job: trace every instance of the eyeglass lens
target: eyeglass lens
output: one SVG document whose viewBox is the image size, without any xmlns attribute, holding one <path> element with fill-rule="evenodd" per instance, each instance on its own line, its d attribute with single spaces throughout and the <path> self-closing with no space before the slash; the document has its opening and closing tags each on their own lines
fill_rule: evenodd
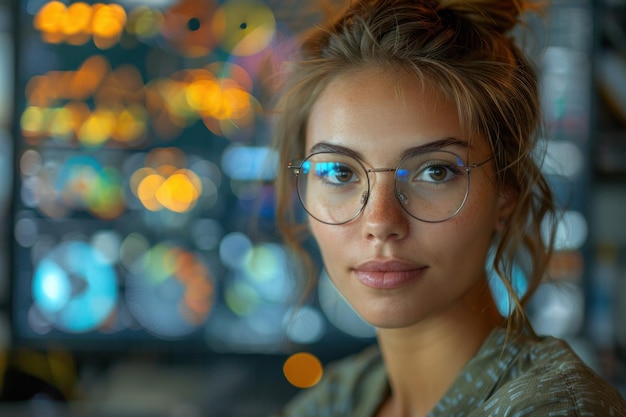
<svg viewBox="0 0 626 417">
<path fill-rule="evenodd" d="M 428 222 L 437 222 L 449 219 L 460 210 L 467 196 L 469 184 L 469 176 L 463 160 L 452 152 L 442 150 L 414 153 L 403 159 L 395 172 L 395 190 L 398 200 L 406 212 L 417 219 Z M 324 223 L 333 224 L 345 223 L 358 216 L 364 207 L 370 195 L 370 178 L 366 169 L 360 161 L 353 157 L 345 154 L 332 152 L 324 152 L 311 155 L 302 162 L 297 178 L 297 191 L 304 208 L 311 216 Z"/>
</svg>

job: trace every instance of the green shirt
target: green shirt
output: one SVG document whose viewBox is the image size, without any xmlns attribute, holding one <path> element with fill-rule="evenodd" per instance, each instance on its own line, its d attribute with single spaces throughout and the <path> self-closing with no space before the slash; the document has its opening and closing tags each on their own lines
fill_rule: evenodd
<svg viewBox="0 0 626 417">
<path fill-rule="evenodd" d="M 565 342 L 549 337 L 537 340 L 528 338 L 507 339 L 505 329 L 496 329 L 487 339 L 476 355 L 468 362 L 446 394 L 431 412 L 429 417 L 478 416 L 626 416 L 626 403 L 618 391 L 604 381 L 578 358 Z M 320 383 L 315 387 L 301 392 L 278 416 L 291 417 L 372 417 L 390 391 L 381 355 L 377 347 L 371 347 L 359 354 L 343 360 L 329 367 Z"/>
</svg>

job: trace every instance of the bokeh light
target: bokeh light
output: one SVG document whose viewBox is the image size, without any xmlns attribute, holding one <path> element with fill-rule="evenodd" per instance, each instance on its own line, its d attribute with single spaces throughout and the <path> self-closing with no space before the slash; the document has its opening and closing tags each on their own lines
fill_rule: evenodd
<svg viewBox="0 0 626 417">
<path fill-rule="evenodd" d="M 533 327 L 538 334 L 551 335 L 555 337 L 567 337 L 575 335 L 579 333 L 583 326 L 585 310 L 584 305 L 584 297 L 581 287 L 575 283 L 563 281 L 557 282 L 546 282 L 540 285 L 532 298 L 531 307 L 534 313 L 531 320 Z"/>
<path fill-rule="evenodd" d="M 63 218 L 75 211 L 85 211 L 97 217 L 104 219 L 111 219 L 119 217 L 125 209 L 122 188 L 122 178 L 117 168 L 112 166 L 104 166 L 94 157 L 86 155 L 80 155 L 70 156 L 66 159 L 55 159 L 50 153 L 45 156 L 34 150 L 28 150 L 23 153 L 20 159 L 20 167 L 23 177 L 23 184 L 21 195 L 23 203 L 27 206 L 36 208 L 45 215 L 52 218 Z"/>
<path fill-rule="evenodd" d="M 329 329 L 325 314 L 313 305 L 294 310 L 298 283 L 287 248 L 277 242 L 273 227 L 274 189 L 268 184 L 275 176 L 277 155 L 267 147 L 269 121 L 264 106 L 278 85 L 273 77 L 289 48 L 285 38 L 288 24 L 277 21 L 271 6 L 260 0 L 197 0 L 100 2 L 47 0 L 25 2 L 19 16 L 33 21 L 22 28 L 27 40 L 18 52 L 20 65 L 15 84 L 23 106 L 16 109 L 15 124 L 18 131 L 17 199 L 12 229 L 18 261 L 27 260 L 19 272 L 28 282 L 38 273 L 39 302 L 27 297 L 18 308 L 32 333 L 49 338 L 66 337 L 66 333 L 98 333 L 98 340 L 138 338 L 161 339 L 185 339 L 203 335 L 202 341 L 214 348 L 232 351 L 279 352 L 283 342 L 310 344 L 321 342 Z M 85 315 L 84 321 L 63 321 L 54 310 L 69 311 L 87 287 L 87 279 L 74 279 L 68 265 L 57 259 L 69 242 L 79 242 L 91 256 L 97 256 L 115 276 L 117 292 L 108 316 Z M 254 235 L 249 226 L 259 213 L 262 221 Z"/>
<path fill-rule="evenodd" d="M 165 124 L 164 128 L 177 132 L 199 120 L 215 135 L 237 140 L 250 139 L 256 120 L 262 113 L 261 105 L 251 93 L 252 83 L 248 74 L 240 67 L 233 64 L 221 63 L 213 63 L 204 67 L 191 70 L 182 70 L 174 73 L 168 78 L 158 78 L 150 81 L 146 87 L 146 108 L 153 120 L 157 120 L 157 125 Z"/>
<path fill-rule="evenodd" d="M 23 112 L 20 119 L 21 132 L 30 144 L 37 144 L 48 139 L 63 143 L 72 143 L 76 141 L 86 147 L 101 147 L 111 141 L 127 145 L 137 146 L 142 143 L 148 133 L 149 115 L 143 103 L 145 99 L 145 86 L 141 75 L 135 67 L 130 65 L 121 65 L 113 71 L 107 59 L 100 55 L 93 55 L 85 60 L 76 71 L 51 71 L 34 77 L 29 80 L 25 92 L 29 104 Z"/>
<path fill-rule="evenodd" d="M 286 305 L 293 300 L 295 286 L 288 268 L 288 262 L 285 251 L 281 245 L 270 243 L 253 244 L 247 236 L 237 231 L 224 237 L 219 248 L 220 257 L 224 265 L 228 265 L 234 272 L 233 278 L 226 285 L 226 303 L 233 312 L 241 317 L 256 314 L 258 308 L 268 304 Z"/>
<path fill-rule="evenodd" d="M 179 70 L 166 77 L 157 77 L 145 83 L 142 75 L 135 66 L 126 63 L 114 69 L 103 55 L 95 55 L 88 58 L 74 71 L 50 71 L 29 79 L 26 89 L 28 104 L 22 113 L 20 120 L 21 132 L 30 144 L 38 144 L 47 140 L 72 144 L 76 142 L 85 147 L 101 147 L 110 143 L 136 147 L 144 143 L 149 133 L 168 139 L 176 136 L 200 120 L 212 134 L 233 140 L 242 141 L 251 138 L 258 120 L 263 114 L 263 107 L 253 94 L 253 83 L 250 75 L 242 67 L 232 63 L 214 62 L 200 68 Z"/>
<path fill-rule="evenodd" d="M 194 171 L 187 168 L 187 157 L 182 151 L 176 148 L 159 148 L 151 151 L 145 156 L 145 165 L 133 172 L 129 180 L 131 191 L 146 209 L 152 211 L 159 211 L 165 209 L 178 213 L 186 213 L 194 208 L 203 192 L 203 181 Z"/>
<path fill-rule="evenodd" d="M 305 352 L 300 352 L 292 355 L 286 360 L 283 366 L 283 372 L 287 380 L 296 387 L 301 388 L 309 388 L 315 386 L 321 379 L 323 375 L 323 367 L 319 359 L 313 354 Z"/>
<path fill-rule="evenodd" d="M 162 27 L 164 18 L 163 13 L 159 10 L 152 9 L 145 5 L 140 5 L 131 11 L 128 16 L 126 27 L 128 33 L 136 36 L 140 39 L 149 39 L 158 35 Z"/>
<path fill-rule="evenodd" d="M 66 42 L 73 45 L 82 45 L 91 39 L 98 48 L 103 49 L 111 48 L 118 42 L 126 24 L 127 17 L 125 9 L 116 3 L 108 4 L 97 3 L 92 5 L 84 2 L 77 2 L 67 5 L 60 1 L 48 1 L 40 8 L 34 19 L 34 28 L 40 32 L 44 41 L 52 44 Z"/>
<path fill-rule="evenodd" d="M 239 267 L 244 274 L 247 281 L 253 284 L 265 302 L 280 304 L 287 304 L 291 299 L 295 288 L 288 266 L 289 261 L 284 246 L 274 243 L 258 243 L 248 250 L 244 257 L 243 262 Z"/>
<path fill-rule="evenodd" d="M 181 247 L 168 243 L 161 243 L 152 247 L 136 259 L 127 278 L 125 298 L 130 311 L 143 327 L 161 337 L 174 338 L 186 335 L 200 328 L 208 316 L 213 306 L 215 289 L 212 275 L 204 261 L 197 255 Z"/>
<path fill-rule="evenodd" d="M 239 268 L 243 263 L 248 251 L 252 249 L 253 245 L 249 237 L 243 233 L 237 232 L 232 232 L 223 238 L 219 248 L 219 253 L 223 264 L 235 269 Z"/>
<path fill-rule="evenodd" d="M 340 330 L 349 335 L 360 338 L 373 338 L 376 334 L 375 328 L 361 318 L 340 293 L 332 282 L 325 270 L 323 270 L 319 277 L 318 288 L 318 296 L 320 305 L 322 310 L 330 322 Z"/>
<path fill-rule="evenodd" d="M 212 52 L 219 40 L 214 35 L 211 29 L 211 22 L 217 6 L 216 1 L 210 0 L 179 0 L 171 7 L 166 10 L 164 14 L 161 30 L 161 34 L 166 40 L 171 48 L 186 57 L 200 57 L 205 56 Z"/>
<path fill-rule="evenodd" d="M 239 56 L 249 56 L 259 53 L 267 47 L 275 36 L 276 24 L 273 12 L 265 3 L 257 0 L 229 0 L 220 7 L 215 14 L 212 23 L 213 32 L 216 38 L 221 39 L 221 47 L 231 54 Z"/>
<path fill-rule="evenodd" d="M 568 210 L 563 213 L 557 225 L 555 240 L 555 250 L 572 250 L 581 249 L 588 237 L 589 230 L 587 220 L 581 212 L 572 210 Z"/>
<path fill-rule="evenodd" d="M 26 217 L 24 218 L 18 218 L 15 223 L 14 229 L 14 233 L 15 239 L 20 246 L 26 247 L 30 247 L 38 240 L 39 236 L 39 230 L 36 222 L 31 218 Z"/>
<path fill-rule="evenodd" d="M 498 276 L 493 267 L 494 251 L 493 249 L 489 252 L 486 264 L 489 285 L 496 305 L 500 313 L 503 317 L 507 317 L 513 312 L 515 305 L 507 288 L 502 279 Z M 515 263 L 511 269 L 510 284 L 517 297 L 521 299 L 528 290 L 528 279 L 526 274 L 519 264 Z"/>
<path fill-rule="evenodd" d="M 224 233 L 224 228 L 216 219 L 199 219 L 194 222 L 194 226 L 192 227 L 191 236 L 195 245 L 198 249 L 210 251 L 218 247 Z"/>
<path fill-rule="evenodd" d="M 302 306 L 292 313 L 285 316 L 286 335 L 292 342 L 300 344 L 312 344 L 319 341 L 325 334 L 326 326 L 326 322 L 320 311 L 310 306 Z"/>
<path fill-rule="evenodd" d="M 117 275 L 111 263 L 96 249 L 86 243 L 78 241 L 71 241 L 61 244 L 45 255 L 38 264 L 32 282 L 32 290 L 35 314 L 52 326 L 71 333 L 82 333 L 91 331 L 104 324 L 114 310 L 118 296 Z"/>
<path fill-rule="evenodd" d="M 549 264 L 547 274 L 550 280 L 566 280 L 574 282 L 580 282 L 582 281 L 585 268 L 585 261 L 581 250 L 562 250 L 554 252 Z"/>
<path fill-rule="evenodd" d="M 116 231 L 112 230 L 100 230 L 93 234 L 90 240 L 91 246 L 96 250 L 111 264 L 117 264 L 119 261 L 121 238 L 120 234 Z"/>
<path fill-rule="evenodd" d="M 125 9 L 119 5 L 114 3 L 106 4 L 95 3 L 92 7 L 93 12 L 91 28 L 94 44 L 100 49 L 107 49 L 112 47 L 118 43 L 126 24 L 127 17 Z"/>
<path fill-rule="evenodd" d="M 243 181 L 267 181 L 272 180 L 275 176 L 277 154 L 269 148 L 265 147 L 231 146 L 224 151 L 222 155 L 222 166 L 225 173 L 232 179 Z"/>
<path fill-rule="evenodd" d="M 141 273 L 144 269 L 143 263 L 139 261 L 148 251 L 150 246 L 148 241 L 144 236 L 134 231 L 124 238 L 119 249 L 119 258 L 125 269 L 133 273 Z"/>
<path fill-rule="evenodd" d="M 543 167 L 543 171 L 547 174 L 563 176 L 567 178 L 574 178 L 582 173 L 584 169 L 584 156 L 578 147 L 573 142 L 552 140 L 547 142 L 547 150 Z"/>
</svg>

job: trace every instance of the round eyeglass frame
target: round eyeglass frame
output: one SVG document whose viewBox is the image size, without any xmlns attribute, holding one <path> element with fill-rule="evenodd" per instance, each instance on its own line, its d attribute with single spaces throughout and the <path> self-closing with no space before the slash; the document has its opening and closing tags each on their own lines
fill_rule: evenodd
<svg viewBox="0 0 626 417">
<path fill-rule="evenodd" d="M 302 159 L 296 160 L 288 163 L 287 169 L 291 171 L 296 177 L 296 189 L 300 203 L 306 213 L 316 220 L 324 224 L 333 225 L 342 225 L 350 222 L 357 218 L 363 211 L 369 199 L 371 188 L 370 173 L 381 172 L 394 172 L 394 193 L 403 210 L 410 216 L 415 219 L 427 223 L 439 223 L 447 221 L 454 217 L 461 211 L 465 204 L 469 195 L 470 185 L 470 174 L 473 169 L 481 167 L 495 158 L 492 156 L 485 160 L 478 163 L 468 164 L 456 153 L 446 150 L 438 149 L 432 151 L 449 153 L 464 164 L 459 167 L 464 167 L 467 180 L 467 184 L 464 196 L 458 208 L 446 218 L 438 220 L 428 220 L 422 219 L 411 213 L 402 203 L 402 193 L 398 188 L 398 171 L 407 159 L 411 158 L 420 153 L 426 153 L 422 151 L 410 153 L 403 157 L 396 168 L 366 168 L 362 161 L 356 157 L 343 152 L 333 151 L 322 151 L 313 153 Z M 298 178 L 302 168 L 306 161 L 315 156 L 321 154 L 338 154 L 350 157 L 355 160 L 367 175 L 367 192 L 364 200 L 360 207 L 352 217 L 347 220 L 339 222 L 331 222 L 322 220 L 309 211 L 304 203 L 298 184 Z"/>
</svg>

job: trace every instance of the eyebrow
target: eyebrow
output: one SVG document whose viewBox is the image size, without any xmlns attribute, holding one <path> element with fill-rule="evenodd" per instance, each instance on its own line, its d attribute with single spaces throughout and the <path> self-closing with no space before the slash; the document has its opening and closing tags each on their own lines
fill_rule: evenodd
<svg viewBox="0 0 626 417">
<path fill-rule="evenodd" d="M 469 142 L 453 137 L 447 137 L 406 149 L 400 154 L 400 159 L 402 159 L 409 155 L 420 152 L 440 150 L 452 147 L 461 149 L 465 149 L 469 148 Z M 319 142 L 310 148 L 310 153 L 327 152 L 339 152 L 364 160 L 363 155 L 359 152 L 349 148 L 340 145 L 324 142 Z"/>
</svg>

